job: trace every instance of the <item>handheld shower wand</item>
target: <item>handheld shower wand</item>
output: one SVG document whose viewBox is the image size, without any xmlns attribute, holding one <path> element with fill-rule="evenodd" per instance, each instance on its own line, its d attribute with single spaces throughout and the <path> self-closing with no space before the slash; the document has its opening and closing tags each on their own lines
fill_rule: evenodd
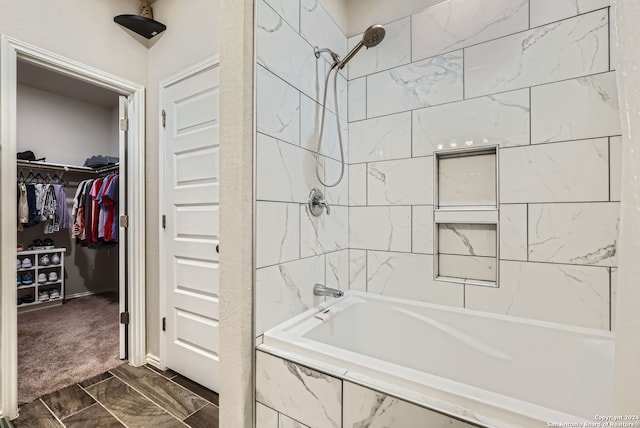
<svg viewBox="0 0 640 428">
<path fill-rule="evenodd" d="M 329 53 L 333 59 L 333 63 L 327 75 L 325 83 L 319 137 L 316 152 L 316 176 L 320 183 L 327 187 L 335 187 L 340 183 L 344 175 L 345 164 L 344 157 L 344 152 L 338 107 L 337 86 L 337 82 L 338 70 L 343 69 L 346 65 L 358 52 L 364 46 L 370 48 L 378 45 L 384 39 L 386 32 L 383 26 L 377 24 L 369 27 L 364 31 L 362 39 L 345 56 L 341 61 L 339 55 L 328 48 L 321 48 L 315 47 L 314 51 L 316 58 L 320 58 L 322 53 Z M 330 76 L 332 71 L 334 71 L 334 100 L 337 129 L 340 152 L 341 168 L 339 177 L 334 183 L 327 183 L 321 178 L 320 169 L 320 156 L 325 119 L 326 108 L 327 90 Z"/>
</svg>

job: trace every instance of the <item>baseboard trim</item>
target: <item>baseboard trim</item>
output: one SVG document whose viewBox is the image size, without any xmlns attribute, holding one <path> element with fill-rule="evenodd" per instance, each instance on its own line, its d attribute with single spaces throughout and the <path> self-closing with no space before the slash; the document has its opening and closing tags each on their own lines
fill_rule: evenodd
<svg viewBox="0 0 640 428">
<path fill-rule="evenodd" d="M 146 353 L 146 360 L 147 364 L 151 365 L 161 370 L 162 370 L 161 366 L 160 359 L 159 357 L 153 354 L 148 353 L 147 355 Z"/>
<path fill-rule="evenodd" d="M 93 295 L 99 294 L 107 292 L 118 292 L 118 290 L 108 289 L 103 289 L 105 290 L 91 291 L 87 291 L 73 294 L 69 295 L 65 295 L 64 299 L 66 300 L 71 299 Z"/>
</svg>

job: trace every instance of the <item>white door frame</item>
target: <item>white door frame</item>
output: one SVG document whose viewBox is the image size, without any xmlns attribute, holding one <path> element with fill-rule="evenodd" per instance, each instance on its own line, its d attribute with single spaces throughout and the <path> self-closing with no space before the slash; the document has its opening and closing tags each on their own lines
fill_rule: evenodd
<svg viewBox="0 0 640 428">
<path fill-rule="evenodd" d="M 158 111 L 161 112 L 165 109 L 166 97 L 166 91 L 168 87 L 197 74 L 212 68 L 220 67 L 219 55 L 215 55 L 180 72 L 164 80 L 159 83 L 159 107 Z M 166 249 L 166 241 L 165 230 L 160 220 L 158 233 L 159 235 L 159 250 L 161 271 L 159 277 L 160 309 L 159 314 L 158 325 L 161 325 L 162 320 L 166 316 L 166 289 L 167 285 L 166 268 L 163 262 Z M 166 147 L 166 132 L 160 117 L 158 130 L 159 140 L 159 177 L 161 177 L 159 196 L 160 217 L 165 214 L 164 209 L 166 201 L 165 187 L 166 167 L 165 157 Z M 152 364 L 157 365 L 164 371 L 166 368 L 166 342 L 167 338 L 166 333 L 160 329 L 159 362 L 151 360 L 147 361 Z"/>
<path fill-rule="evenodd" d="M 16 174 L 17 130 L 16 114 L 17 96 L 17 63 L 19 59 L 62 74 L 109 89 L 129 97 L 129 136 L 126 167 L 127 187 L 127 205 L 129 220 L 127 233 L 128 304 L 130 315 L 128 350 L 129 363 L 135 366 L 144 364 L 145 356 L 145 163 L 145 87 L 140 85 L 4 35 L 0 35 L 0 258 L 0 377 L 0 416 L 16 417 L 18 412 L 17 369 L 17 289 L 14 282 L 17 214 L 14 208 L 17 198 L 15 180 Z"/>
</svg>

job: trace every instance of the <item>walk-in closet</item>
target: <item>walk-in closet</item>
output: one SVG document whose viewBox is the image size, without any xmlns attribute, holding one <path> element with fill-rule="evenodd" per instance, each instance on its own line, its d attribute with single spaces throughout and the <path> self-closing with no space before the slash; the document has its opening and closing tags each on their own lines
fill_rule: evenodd
<svg viewBox="0 0 640 428">
<path fill-rule="evenodd" d="M 17 244 L 16 252 L 18 323 L 18 395 L 20 404 L 102 373 L 123 363 L 120 332 L 120 300 L 124 299 L 121 281 L 120 247 L 123 243 L 119 236 L 119 206 L 124 178 L 120 174 L 124 159 L 120 159 L 120 126 L 119 95 L 106 89 L 60 74 L 25 61 L 18 61 L 17 112 Z"/>
</svg>

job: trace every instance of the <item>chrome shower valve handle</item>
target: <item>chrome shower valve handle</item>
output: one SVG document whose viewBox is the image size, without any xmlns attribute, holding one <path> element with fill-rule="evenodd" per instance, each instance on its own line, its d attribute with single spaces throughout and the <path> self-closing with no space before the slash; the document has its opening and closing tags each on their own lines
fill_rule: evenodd
<svg viewBox="0 0 640 428">
<path fill-rule="evenodd" d="M 330 205 L 326 200 L 321 190 L 317 188 L 313 188 L 309 196 L 308 208 L 312 215 L 316 216 L 320 216 L 325 208 L 327 215 L 330 215 Z"/>
</svg>

